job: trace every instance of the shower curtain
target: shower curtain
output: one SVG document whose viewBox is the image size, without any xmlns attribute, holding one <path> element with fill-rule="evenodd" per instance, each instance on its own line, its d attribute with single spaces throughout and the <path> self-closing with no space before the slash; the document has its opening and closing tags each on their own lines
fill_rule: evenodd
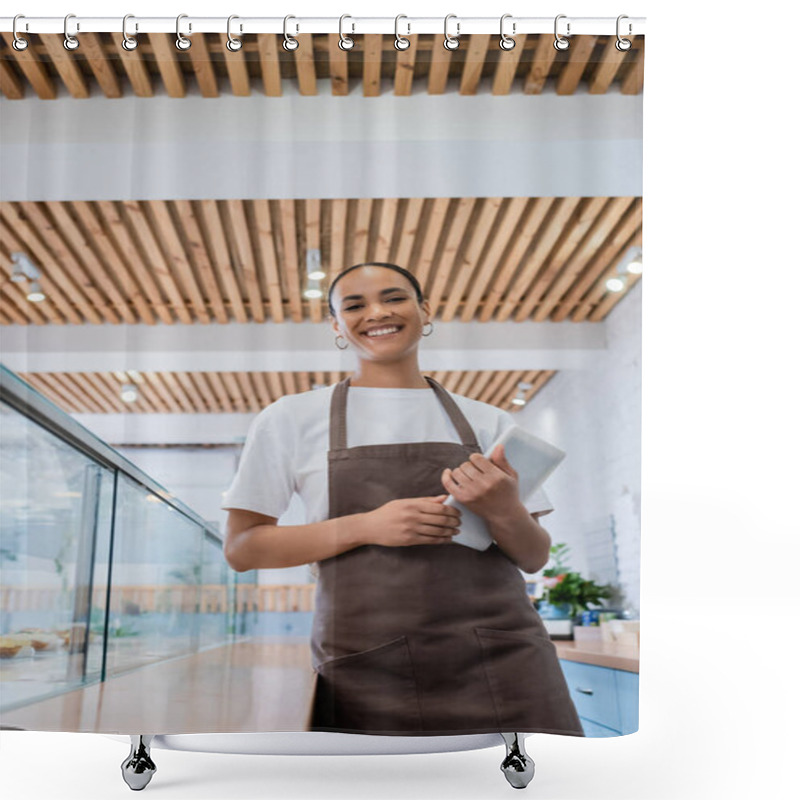
<svg viewBox="0 0 800 800">
<path fill-rule="evenodd" d="M 2 30 L 0 196 L 2 364 L 2 607 L 0 613 L 3 729 L 172 734 L 321 730 L 396 736 L 464 735 L 515 730 L 592 737 L 618 737 L 638 730 L 640 353 L 642 234 L 641 126 L 645 40 L 620 19 L 602 34 L 555 22 L 550 33 L 520 33 L 511 19 L 497 20 L 497 33 L 464 33 L 457 18 L 442 21 L 441 33 L 410 33 L 401 15 L 392 34 L 354 32 L 345 14 L 338 33 L 310 31 L 288 17 L 282 33 L 246 33 L 232 17 L 224 31 L 205 32 L 178 18 L 173 32 L 143 32 L 127 17 L 122 32 L 93 32 L 65 19 L 65 32 L 31 33 L 20 18 Z M 398 473 L 402 445 L 424 442 L 433 464 L 454 468 L 475 452 L 488 458 L 495 438 L 513 424 L 567 453 L 545 483 L 521 497 L 527 535 L 549 540 L 548 561 L 529 573 L 494 539 L 486 550 L 453 543 L 451 560 L 398 562 L 414 548 L 363 545 L 320 564 L 230 563 L 224 545 L 230 508 L 274 518 L 302 537 L 306 526 L 403 497 L 433 494 L 433 486 Z M 430 305 L 432 328 L 419 343 L 419 369 L 431 386 L 417 418 L 404 391 L 352 385 L 356 348 L 338 349 L 328 313 L 327 292 L 334 277 L 355 264 L 393 264 L 413 273 Z M 348 420 L 343 446 L 362 457 L 374 446 L 390 457 L 384 476 L 368 458 L 332 475 L 333 425 Z M 388 417 L 408 413 L 407 431 Z"/>
</svg>

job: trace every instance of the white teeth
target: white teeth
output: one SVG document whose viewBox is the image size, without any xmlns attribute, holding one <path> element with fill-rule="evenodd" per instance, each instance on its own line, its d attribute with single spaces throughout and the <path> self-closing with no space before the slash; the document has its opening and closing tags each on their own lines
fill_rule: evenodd
<svg viewBox="0 0 800 800">
<path fill-rule="evenodd" d="M 367 332 L 366 335 L 372 337 L 378 336 L 390 333 L 397 332 L 400 328 L 395 327 L 391 328 L 387 328 L 379 329 Z"/>
</svg>

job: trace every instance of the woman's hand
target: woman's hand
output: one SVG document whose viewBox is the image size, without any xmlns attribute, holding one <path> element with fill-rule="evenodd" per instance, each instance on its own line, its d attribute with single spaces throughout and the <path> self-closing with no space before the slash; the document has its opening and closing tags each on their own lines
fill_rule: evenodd
<svg viewBox="0 0 800 800">
<path fill-rule="evenodd" d="M 519 505 L 518 482 L 518 474 L 506 459 L 504 445 L 498 445 L 491 453 L 489 459 L 479 453 L 472 454 L 469 459 L 453 470 L 445 469 L 442 474 L 442 484 L 455 499 L 470 510 L 487 520 L 500 517 Z"/>
<path fill-rule="evenodd" d="M 434 497 L 403 498 L 390 501 L 366 514 L 369 518 L 369 543 L 392 547 L 425 544 L 448 544 L 459 531 L 461 514 L 459 510 L 451 506 L 442 505 L 448 495 L 444 494 Z"/>
</svg>

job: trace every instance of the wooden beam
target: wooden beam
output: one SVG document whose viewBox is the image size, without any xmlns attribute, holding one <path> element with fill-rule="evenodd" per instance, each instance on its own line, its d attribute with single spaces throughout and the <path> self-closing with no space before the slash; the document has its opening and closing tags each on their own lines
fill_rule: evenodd
<svg viewBox="0 0 800 800">
<path fill-rule="evenodd" d="M 380 96 L 381 91 L 382 44 L 382 34 L 367 34 L 362 36 L 363 42 L 363 97 L 370 97 Z"/>
<path fill-rule="evenodd" d="M 333 96 L 345 96 L 349 94 L 348 64 L 348 54 L 338 46 L 339 38 L 339 33 L 335 34 L 328 34 L 327 41 L 329 68 L 331 83 L 331 92 Z"/>
<path fill-rule="evenodd" d="M 122 97 L 122 92 L 119 80 L 114 68 L 115 57 L 109 57 L 105 51 L 102 37 L 110 37 L 112 34 L 99 34 L 90 32 L 80 33 L 80 49 L 83 53 L 87 63 L 105 96 L 114 99 Z"/>
<path fill-rule="evenodd" d="M 174 34 L 160 33 L 149 33 L 148 35 L 156 62 L 168 95 L 174 98 L 181 98 L 186 96 L 186 88 L 183 74 L 178 59 L 178 52 L 176 47 Z"/>
<path fill-rule="evenodd" d="M 576 89 L 592 53 L 597 37 L 596 35 L 581 35 L 574 38 L 567 53 L 569 60 L 563 67 L 557 79 L 556 91 L 557 95 L 572 95 Z"/>
<path fill-rule="evenodd" d="M 8 53 L 32 86 L 38 97 L 45 100 L 56 99 L 58 90 L 48 74 L 43 62 L 35 52 L 35 34 L 28 34 L 27 38 L 30 43 L 27 49 L 23 51 L 17 51 L 12 48 L 13 36 L 9 31 L 0 33 L 7 46 Z"/>
<path fill-rule="evenodd" d="M 510 95 L 526 40 L 526 34 L 520 34 L 515 37 L 516 45 L 511 51 L 505 51 L 498 48 L 500 52 L 493 80 L 492 94 L 496 96 Z"/>
<path fill-rule="evenodd" d="M 487 34 L 471 34 L 468 39 L 466 57 L 463 65 L 459 93 L 463 95 L 473 95 L 477 94 L 491 36 Z"/>
<path fill-rule="evenodd" d="M 278 97 L 282 95 L 281 83 L 280 64 L 278 50 L 278 36 L 274 34 L 257 34 L 257 42 L 262 79 L 263 91 L 266 96 Z"/>
</svg>

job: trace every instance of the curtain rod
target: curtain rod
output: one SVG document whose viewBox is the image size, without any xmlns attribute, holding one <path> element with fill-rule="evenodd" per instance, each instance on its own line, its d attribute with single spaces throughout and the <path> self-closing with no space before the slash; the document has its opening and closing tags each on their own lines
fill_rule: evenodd
<svg viewBox="0 0 800 800">
<path fill-rule="evenodd" d="M 354 17 L 346 14 L 340 22 L 340 17 L 305 17 L 290 15 L 286 17 L 232 17 L 231 33 L 237 36 L 265 33 L 296 35 L 306 33 L 341 33 L 346 36 L 353 34 L 384 34 L 405 36 L 415 34 L 445 34 L 445 17 Z M 554 34 L 557 19 L 559 36 L 592 35 L 607 35 L 633 36 L 645 34 L 645 17 L 638 17 L 604 18 L 583 18 L 561 15 L 557 17 L 515 17 L 506 13 L 502 21 L 502 31 L 506 37 L 522 34 Z M 123 17 L 82 17 L 74 14 L 63 17 L 29 17 L 18 15 L 16 27 L 17 34 L 66 33 L 79 37 L 80 33 L 123 33 Z M 186 36 L 196 33 L 227 33 L 229 17 L 202 17 L 183 15 L 179 17 L 138 17 L 129 15 L 125 27 L 129 37 L 141 33 L 177 33 L 179 21 L 180 34 Z M 447 32 L 450 37 L 472 34 L 501 34 L 501 17 L 462 17 L 447 15 Z M 0 17 L 0 31 L 12 33 L 15 17 Z"/>
</svg>

